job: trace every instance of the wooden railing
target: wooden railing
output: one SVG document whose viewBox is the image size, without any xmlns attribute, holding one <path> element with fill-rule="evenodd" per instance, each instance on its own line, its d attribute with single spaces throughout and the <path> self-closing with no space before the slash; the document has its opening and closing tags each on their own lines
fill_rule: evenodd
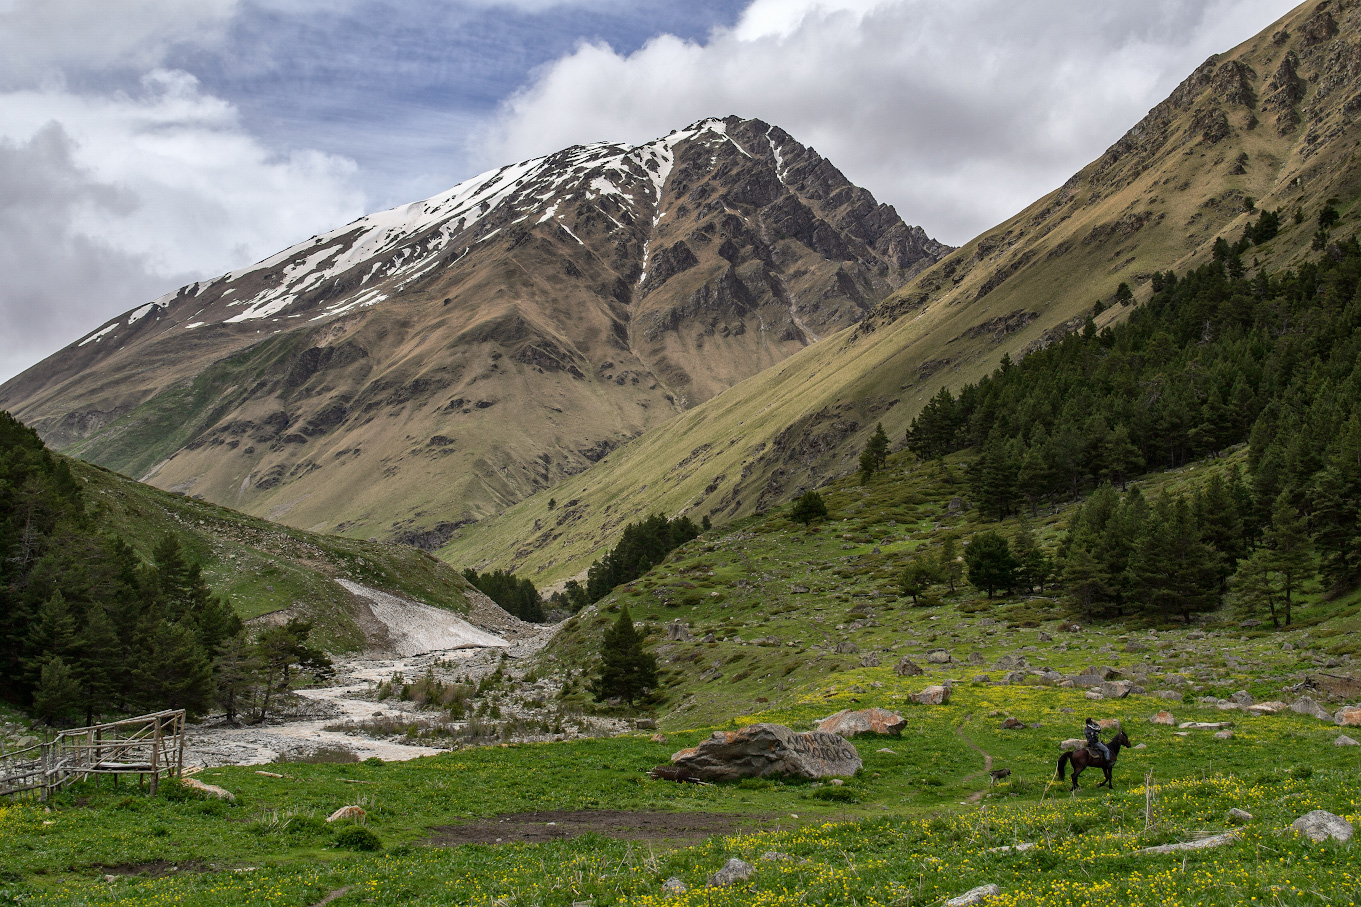
<svg viewBox="0 0 1361 907">
<path fill-rule="evenodd" d="M 185 710 L 168 710 L 114 722 L 62 731 L 51 741 L 0 755 L 0 796 L 36 794 L 44 800 L 70 781 L 101 775 L 113 775 L 116 784 L 119 775 L 137 775 L 140 781 L 149 779 L 151 793 L 156 792 L 161 776 L 176 777 L 183 771 L 185 738 Z"/>
</svg>

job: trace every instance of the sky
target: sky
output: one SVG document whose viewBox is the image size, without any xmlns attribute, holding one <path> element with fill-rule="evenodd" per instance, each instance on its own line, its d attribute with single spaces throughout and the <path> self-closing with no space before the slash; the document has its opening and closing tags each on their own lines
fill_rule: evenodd
<svg viewBox="0 0 1361 907">
<path fill-rule="evenodd" d="M 194 280 L 217 276 L 368 213 L 434 195 L 483 170 L 590 141 L 644 142 L 707 116 L 742 115 L 776 123 L 940 241 L 962 244 L 1056 187 L 1101 153 L 1210 55 L 1250 38 L 1294 6 L 1288 0 L 582 0 L 0 0 L 0 380 L 8 379 L 120 313 Z"/>
</svg>

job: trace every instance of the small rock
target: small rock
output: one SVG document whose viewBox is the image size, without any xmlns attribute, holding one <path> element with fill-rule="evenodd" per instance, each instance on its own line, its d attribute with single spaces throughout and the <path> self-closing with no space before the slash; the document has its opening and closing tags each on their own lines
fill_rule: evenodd
<svg viewBox="0 0 1361 907">
<path fill-rule="evenodd" d="M 1131 749 L 1140 750 L 1147 749 L 1147 744 L 1141 742 L 1141 743 L 1134 745 Z"/>
<path fill-rule="evenodd" d="M 1227 816 L 1229 822 L 1233 824 L 1241 824 L 1253 821 L 1254 818 L 1252 814 L 1239 808 L 1233 808 L 1228 811 Z"/>
<path fill-rule="evenodd" d="M 1015 717 L 1008 717 L 1002 722 L 1001 727 L 1004 729 L 1025 729 L 1025 724 Z"/>
<path fill-rule="evenodd" d="M 1181 694 L 1173 690 L 1159 690 L 1161 691 L 1156 691 L 1152 694 L 1154 697 L 1169 701 L 1181 701 L 1183 697 Z"/>
<path fill-rule="evenodd" d="M 1037 845 L 1032 842 L 1024 842 L 1014 845 L 1006 845 L 987 849 L 987 853 L 1000 853 L 1015 852 L 1022 853 L 1034 849 Z"/>
<path fill-rule="evenodd" d="M 972 907 L 1000 894 L 1000 888 L 995 884 L 987 884 L 970 890 L 963 894 L 945 901 L 945 907 Z"/>
<path fill-rule="evenodd" d="M 895 673 L 900 676 L 916 676 L 924 674 L 924 670 L 916 664 L 908 657 L 903 657 L 894 668 Z"/>
<path fill-rule="evenodd" d="M 1051 634 L 1041 631 L 1038 635 L 1038 641 L 1043 643 L 1044 642 L 1052 642 L 1053 638 Z"/>
<path fill-rule="evenodd" d="M 191 777 L 184 777 L 180 779 L 181 785 L 217 799 L 229 801 L 235 801 L 235 795 L 219 786 L 205 783 Z"/>
<path fill-rule="evenodd" d="M 788 862 L 794 859 L 792 856 L 780 852 L 770 851 L 762 854 L 758 859 L 762 862 Z"/>
<path fill-rule="evenodd" d="M 1225 833 L 1187 842 L 1170 844 L 1140 849 L 1134 853 L 1143 854 L 1163 854 L 1212 848 L 1231 843 L 1239 837 L 1240 832 L 1235 831 Z"/>
<path fill-rule="evenodd" d="M 1213 736 L 1218 739 L 1230 739 L 1234 736 L 1233 731 L 1227 729 L 1218 732 Z"/>
<path fill-rule="evenodd" d="M 1091 700 L 1104 700 L 1106 697 L 1101 693 L 1094 690 L 1088 690 L 1084 695 L 1085 698 Z"/>
<path fill-rule="evenodd" d="M 1061 751 L 1071 752 L 1083 747 L 1087 744 L 1084 738 L 1069 738 L 1061 742 L 1060 747 Z"/>
<path fill-rule="evenodd" d="M 660 733 L 655 733 L 649 738 L 650 742 L 662 744 L 668 743 L 666 736 Z"/>
<path fill-rule="evenodd" d="M 879 667 L 881 663 L 881 657 L 876 653 L 868 653 L 863 655 L 860 661 L 861 666 L 866 668 Z"/>
<path fill-rule="evenodd" d="M 1152 723 L 1171 726 L 1175 724 L 1174 716 L 1169 712 L 1164 710 L 1157 713 L 1150 720 Z"/>
<path fill-rule="evenodd" d="M 1177 727 L 1182 730 L 1221 730 L 1230 728 L 1232 724 L 1228 722 L 1182 722 Z"/>
<path fill-rule="evenodd" d="M 896 755 L 896 751 L 889 748 L 881 748 L 875 751 L 878 753 L 885 754 Z"/>
<path fill-rule="evenodd" d="M 1240 706 L 1245 707 L 1254 705 L 1254 698 L 1246 691 L 1241 690 L 1234 693 L 1230 698 L 1234 702 Z"/>
<path fill-rule="evenodd" d="M 1127 697 L 1132 690 L 1133 685 L 1127 681 L 1104 681 L 1096 688 L 1105 698 L 1112 699 L 1122 699 Z"/>
<path fill-rule="evenodd" d="M 1295 820 L 1292 824 L 1292 828 L 1317 843 L 1332 839 L 1345 843 L 1353 837 L 1354 830 L 1350 823 L 1341 817 L 1324 810 L 1314 810 Z"/>
<path fill-rule="evenodd" d="M 709 877 L 706 887 L 723 887 L 730 886 L 738 882 L 748 880 L 755 871 L 755 867 L 739 859 L 733 858 L 728 860 L 724 867 Z"/>
<path fill-rule="evenodd" d="M 1341 735 L 1333 741 L 1335 746 L 1358 746 L 1358 741 L 1346 735 Z"/>
<path fill-rule="evenodd" d="M 941 649 L 931 651 L 927 655 L 927 659 L 928 663 L 937 664 L 948 664 L 952 662 L 952 657 L 948 651 Z"/>
<path fill-rule="evenodd" d="M 677 895 L 684 894 L 688 891 L 688 887 L 683 881 L 676 877 L 670 877 L 662 884 L 662 893 L 668 895 Z"/>
<path fill-rule="evenodd" d="M 361 807 L 354 805 L 350 805 L 338 809 L 328 817 L 327 822 L 330 823 L 347 820 L 352 820 L 357 821 L 365 819 L 367 815 L 366 811 Z"/>
<path fill-rule="evenodd" d="M 657 725 L 655 719 L 645 718 L 639 718 L 634 721 L 636 730 L 657 730 Z"/>
<path fill-rule="evenodd" d="M 859 650 L 858 646 L 853 642 L 847 640 L 843 640 L 837 644 L 834 650 L 836 654 L 857 654 Z"/>
</svg>

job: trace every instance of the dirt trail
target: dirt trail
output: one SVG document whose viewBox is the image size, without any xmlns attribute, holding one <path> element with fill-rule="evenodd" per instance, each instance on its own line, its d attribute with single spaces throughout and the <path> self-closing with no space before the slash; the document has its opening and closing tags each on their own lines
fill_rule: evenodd
<svg viewBox="0 0 1361 907">
<path fill-rule="evenodd" d="M 284 756 L 325 749 L 347 750 L 360 759 L 376 757 L 385 761 L 401 761 L 442 752 L 437 748 L 326 730 L 327 726 L 382 717 L 414 722 L 421 714 L 414 704 L 390 700 L 379 702 L 371 698 L 374 685 L 400 674 L 409 680 L 420 676 L 437 661 L 447 669 L 476 678 L 495 669 L 503 652 L 514 658 L 526 657 L 545 645 L 557 631 L 556 627 L 515 626 L 514 641 L 478 628 L 454 613 L 374 590 L 346 580 L 336 580 L 362 603 L 382 626 L 383 647 L 390 651 L 337 659 L 335 674 L 329 686 L 296 691 L 297 700 L 287 716 L 259 725 L 232 727 L 211 722 L 190 728 L 186 763 L 200 765 L 251 765 L 277 761 Z"/>
<path fill-rule="evenodd" d="M 976 745 L 968 736 L 963 733 L 962 726 L 956 729 L 957 735 L 961 737 L 969 747 L 984 757 L 984 769 L 965 776 L 960 780 L 965 781 L 990 773 L 993 766 L 993 757 Z M 967 802 L 976 803 L 980 801 L 986 793 L 986 788 L 970 794 L 967 798 Z"/>
</svg>

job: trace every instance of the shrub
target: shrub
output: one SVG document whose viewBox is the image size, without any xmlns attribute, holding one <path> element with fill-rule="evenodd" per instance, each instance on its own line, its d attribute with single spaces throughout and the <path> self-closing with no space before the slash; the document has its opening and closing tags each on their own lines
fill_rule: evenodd
<svg viewBox="0 0 1361 907">
<path fill-rule="evenodd" d="M 337 833 L 335 844 L 339 848 L 357 851 L 376 851 L 382 849 L 382 843 L 378 836 L 370 828 L 358 826 L 350 826 Z"/>
</svg>

